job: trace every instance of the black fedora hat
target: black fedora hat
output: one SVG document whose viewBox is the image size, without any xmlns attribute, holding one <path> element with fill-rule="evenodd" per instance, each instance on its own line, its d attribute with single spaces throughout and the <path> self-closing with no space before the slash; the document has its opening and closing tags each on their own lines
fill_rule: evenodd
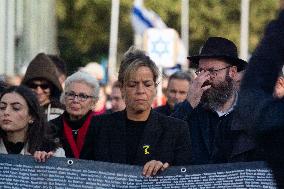
<svg viewBox="0 0 284 189">
<path fill-rule="evenodd" d="M 220 37 L 209 37 L 203 46 L 199 55 L 196 55 L 187 57 L 194 65 L 198 65 L 200 59 L 205 58 L 220 58 L 224 59 L 227 63 L 237 67 L 238 71 L 244 70 L 247 65 L 247 62 L 243 60 L 238 58 L 238 54 L 236 45 L 231 41 L 227 39 Z"/>
</svg>

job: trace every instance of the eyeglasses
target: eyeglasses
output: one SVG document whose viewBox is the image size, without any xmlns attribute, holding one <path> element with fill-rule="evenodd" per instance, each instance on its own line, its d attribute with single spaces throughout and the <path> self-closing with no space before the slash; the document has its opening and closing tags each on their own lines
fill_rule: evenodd
<svg viewBox="0 0 284 189">
<path fill-rule="evenodd" d="M 93 98 L 94 96 L 87 95 L 83 93 L 75 94 L 77 93 L 71 92 L 65 92 L 65 94 L 69 101 L 70 100 L 75 100 L 76 96 L 78 100 L 82 102 L 87 100 L 89 98 Z"/>
<path fill-rule="evenodd" d="M 41 84 L 31 83 L 27 86 L 32 89 L 37 89 L 39 87 L 43 90 L 45 90 L 51 87 L 50 86 L 50 85 L 46 83 L 47 84 Z"/>
<path fill-rule="evenodd" d="M 231 67 L 233 66 L 228 66 L 223 68 L 217 69 L 210 68 L 207 70 L 201 68 L 195 71 L 196 75 L 200 74 L 202 71 L 207 71 L 211 74 L 209 75 L 216 75 L 218 71 L 220 71 L 226 69 L 230 67 Z"/>
</svg>

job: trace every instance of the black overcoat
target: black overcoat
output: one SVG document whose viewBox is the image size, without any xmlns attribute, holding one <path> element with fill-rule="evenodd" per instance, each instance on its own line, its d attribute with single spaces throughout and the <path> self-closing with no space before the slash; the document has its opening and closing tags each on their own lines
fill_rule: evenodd
<svg viewBox="0 0 284 189">
<path fill-rule="evenodd" d="M 256 160 L 256 156 L 255 147 L 254 141 L 248 136 L 246 134 L 242 129 L 232 127 L 232 122 L 234 115 L 234 110 L 225 115 L 219 117 L 216 112 L 202 106 L 202 104 L 198 105 L 194 110 L 186 99 L 185 101 L 181 103 L 176 106 L 176 111 L 171 116 L 187 121 L 189 127 L 191 140 L 192 164 L 200 164 L 223 163 L 245 161 Z"/>
<path fill-rule="evenodd" d="M 277 99 L 273 98 L 273 93 L 275 84 L 284 63 L 284 11 L 282 10 L 277 20 L 271 22 L 267 27 L 264 37 L 250 59 L 249 65 L 241 86 L 239 106 L 237 108 L 234 123 L 247 129 L 249 133 L 257 139 L 260 148 L 264 150 L 264 156 L 271 166 L 276 176 L 277 181 L 284 183 L 283 181 L 284 175 L 284 99 Z M 282 184 L 279 188 L 284 188 L 284 184 Z"/>
<path fill-rule="evenodd" d="M 165 105 L 159 106 L 153 109 L 155 110 L 155 111 L 159 113 L 164 115 L 169 116 L 173 113 L 174 110 L 171 109 L 169 104 L 167 102 Z"/>
<path fill-rule="evenodd" d="M 58 141 L 65 151 L 65 154 L 67 158 L 74 158 L 74 155 L 68 142 L 65 136 L 64 135 L 64 129 L 63 119 L 65 115 L 66 117 L 67 112 L 65 112 L 62 115 L 50 121 L 52 129 L 52 131 L 51 131 L 54 138 Z M 83 159 L 92 160 L 93 158 L 93 138 L 96 138 L 95 134 L 97 131 L 95 130 L 99 128 L 92 128 L 96 126 L 96 124 L 94 118 L 92 118 L 85 138 L 85 142 L 81 151 L 79 159 Z"/>
<path fill-rule="evenodd" d="M 164 163 L 167 162 L 171 165 L 186 165 L 190 164 L 190 141 L 188 127 L 184 121 L 168 117 L 151 110 L 151 112 L 140 141 L 137 151 L 136 159 L 134 164 L 139 165 L 143 165 L 151 160 L 158 160 Z M 126 126 L 126 111 L 115 112 L 115 113 L 98 116 L 94 118 L 96 126 L 99 130 L 98 137 L 94 138 L 95 146 L 94 160 L 109 162 L 126 164 L 126 131 L 125 133 Z M 147 152 L 146 154 L 145 148 L 147 148 Z"/>
</svg>

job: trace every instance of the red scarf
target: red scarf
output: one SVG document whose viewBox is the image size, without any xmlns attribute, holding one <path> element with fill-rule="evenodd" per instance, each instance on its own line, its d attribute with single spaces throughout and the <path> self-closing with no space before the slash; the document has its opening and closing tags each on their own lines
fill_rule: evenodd
<svg viewBox="0 0 284 189">
<path fill-rule="evenodd" d="M 81 151 L 83 147 L 85 141 L 85 137 L 87 133 L 88 129 L 90 125 L 91 118 L 94 116 L 94 112 L 91 112 L 88 116 L 83 124 L 83 126 L 78 130 L 78 134 L 75 142 L 73 135 L 72 130 L 66 121 L 65 118 L 63 119 L 64 127 L 64 134 L 70 146 L 75 158 L 78 159 L 79 159 Z"/>
</svg>

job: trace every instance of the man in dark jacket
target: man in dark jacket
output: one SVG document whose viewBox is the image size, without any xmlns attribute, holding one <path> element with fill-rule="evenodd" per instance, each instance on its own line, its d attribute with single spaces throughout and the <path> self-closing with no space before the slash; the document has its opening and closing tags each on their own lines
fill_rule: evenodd
<svg viewBox="0 0 284 189">
<path fill-rule="evenodd" d="M 122 95 L 125 99 L 126 109 L 112 114 L 107 114 L 100 116 L 94 118 L 94 129 L 100 132 L 95 134 L 94 141 L 95 147 L 94 160 L 118 163 L 122 163 L 143 166 L 143 175 L 148 176 L 155 175 L 159 171 L 163 171 L 170 165 L 185 165 L 190 164 L 190 141 L 188 127 L 184 121 L 162 115 L 152 110 L 151 105 L 156 94 L 157 80 L 159 72 L 157 67 L 153 61 L 142 51 L 132 48 L 126 54 L 120 66 L 118 80 L 120 83 Z"/>
<path fill-rule="evenodd" d="M 190 75 L 185 72 L 181 71 L 178 71 L 170 76 L 168 80 L 168 83 L 166 91 L 167 101 L 167 103 L 154 109 L 156 111 L 164 115 L 169 116 L 174 112 L 174 108 L 175 104 L 183 102 L 186 98 L 188 94 L 189 90 L 189 86 L 192 78 L 190 78 Z"/>
<path fill-rule="evenodd" d="M 173 116 L 187 121 L 190 129 L 193 164 L 224 163 L 230 161 L 241 161 L 248 158 L 243 155 L 248 153 L 252 147 L 245 136 L 242 136 L 242 132 L 238 130 L 234 131 L 231 125 L 233 115 L 233 111 L 237 101 L 237 93 L 234 79 L 238 71 L 242 71 L 245 67 L 247 63 L 237 57 L 237 49 L 234 43 L 227 39 L 219 37 L 210 37 L 205 43 L 199 55 L 188 57 L 191 63 L 198 66 L 197 75 L 190 86 L 190 92 L 187 98 L 183 103 L 179 104 Z"/>
<path fill-rule="evenodd" d="M 283 188 L 284 184 L 283 180 L 284 176 L 284 128 L 284 103 L 283 98 L 274 98 L 273 93 L 276 81 L 284 63 L 284 5 L 277 20 L 271 22 L 266 29 L 264 37 L 252 56 L 246 73 L 243 80 L 241 87 L 239 104 L 236 109 L 236 113 L 233 124 L 241 128 L 247 129 L 249 134 L 256 138 L 260 147 L 264 150 L 263 154 L 274 172 L 279 188 Z"/>
</svg>

